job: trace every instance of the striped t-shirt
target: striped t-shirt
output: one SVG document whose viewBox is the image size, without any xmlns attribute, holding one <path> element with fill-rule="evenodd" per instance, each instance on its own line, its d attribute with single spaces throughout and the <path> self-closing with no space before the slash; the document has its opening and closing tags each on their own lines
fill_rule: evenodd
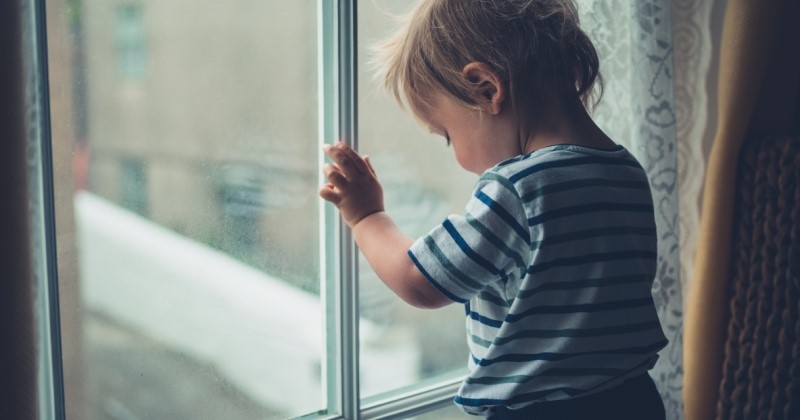
<svg viewBox="0 0 800 420">
<path fill-rule="evenodd" d="M 635 158 L 623 147 L 602 150 L 572 145 L 556 145 L 501 162 L 482 175 L 463 215 L 452 215 L 411 246 L 408 255 L 432 285 L 451 300 L 465 304 L 469 349 L 468 374 L 454 401 L 467 413 L 488 415 L 496 405 L 517 409 L 535 402 L 568 399 L 607 389 L 650 369 L 667 342 L 660 325 L 651 292 L 657 264 L 657 240 L 652 197 L 645 172 Z"/>
</svg>

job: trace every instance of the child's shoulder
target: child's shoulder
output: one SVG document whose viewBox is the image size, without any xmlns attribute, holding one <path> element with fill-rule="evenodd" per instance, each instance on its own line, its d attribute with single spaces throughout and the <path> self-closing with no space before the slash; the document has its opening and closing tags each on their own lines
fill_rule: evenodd
<svg viewBox="0 0 800 420">
<path fill-rule="evenodd" d="M 584 146 L 569 144 L 559 144 L 538 149 L 527 154 L 506 159 L 485 172 L 483 176 L 495 177 L 499 176 L 507 179 L 512 182 L 525 178 L 532 174 L 552 169 L 564 168 L 573 166 L 588 169 L 595 164 L 605 164 L 629 166 L 640 168 L 641 166 L 634 156 L 621 144 L 609 149 L 600 149 Z"/>
</svg>

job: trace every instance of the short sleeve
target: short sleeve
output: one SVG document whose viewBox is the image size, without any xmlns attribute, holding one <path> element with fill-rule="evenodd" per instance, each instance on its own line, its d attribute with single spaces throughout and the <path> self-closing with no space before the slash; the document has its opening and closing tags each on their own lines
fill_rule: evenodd
<svg viewBox="0 0 800 420">
<path fill-rule="evenodd" d="M 530 240 L 526 213 L 518 192 L 509 180 L 494 172 L 487 172 L 481 177 L 465 210 L 464 215 L 451 215 L 427 234 L 414 242 L 408 251 L 409 257 L 431 284 L 447 297 L 456 302 L 464 303 L 491 283 L 520 278 L 526 270 L 530 256 Z"/>
</svg>

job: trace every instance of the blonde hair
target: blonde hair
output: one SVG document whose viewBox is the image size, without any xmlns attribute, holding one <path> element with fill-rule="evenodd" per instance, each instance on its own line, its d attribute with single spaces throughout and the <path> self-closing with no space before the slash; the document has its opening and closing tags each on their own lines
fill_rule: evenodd
<svg viewBox="0 0 800 420">
<path fill-rule="evenodd" d="M 416 117 L 421 118 L 428 106 L 431 92 L 439 91 L 448 94 L 468 107 L 480 109 L 474 85 L 461 74 L 464 66 L 472 62 L 482 62 L 488 64 L 504 83 L 510 97 L 512 107 L 524 106 L 530 110 L 534 105 L 532 99 L 543 94 L 574 95 L 590 110 L 602 95 L 602 78 L 599 72 L 599 60 L 592 42 L 580 28 L 576 5 L 570 0 L 421 0 L 405 19 L 404 26 L 396 34 L 377 48 L 379 70 L 386 88 L 392 93 L 402 107 L 406 101 Z M 595 83 L 599 84 L 599 93 L 593 90 Z"/>
</svg>

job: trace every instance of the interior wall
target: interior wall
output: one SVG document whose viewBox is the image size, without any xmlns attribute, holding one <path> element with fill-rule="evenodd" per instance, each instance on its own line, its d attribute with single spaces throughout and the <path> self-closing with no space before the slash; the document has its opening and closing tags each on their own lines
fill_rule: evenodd
<svg viewBox="0 0 800 420">
<path fill-rule="evenodd" d="M 0 202 L 0 272 L 2 276 L 2 289 L 0 293 L 0 350 L 0 418 L 33 419 L 38 417 L 36 353 L 32 296 L 33 298 L 28 219 L 28 206 L 25 113 L 23 94 L 23 64 L 21 12 L 19 1 L 0 1 L 0 51 L 4 52 L 0 64 L 0 121 L 0 191 L 2 195 Z"/>
</svg>

